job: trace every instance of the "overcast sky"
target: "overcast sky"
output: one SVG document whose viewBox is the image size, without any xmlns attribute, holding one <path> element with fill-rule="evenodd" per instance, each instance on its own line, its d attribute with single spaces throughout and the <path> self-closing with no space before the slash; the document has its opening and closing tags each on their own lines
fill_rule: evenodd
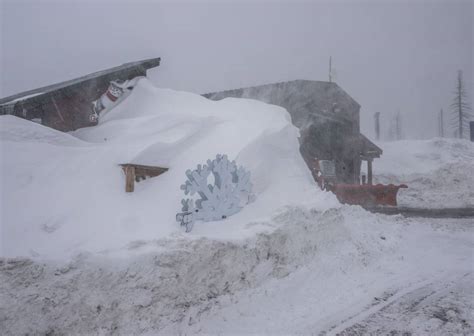
<svg viewBox="0 0 474 336">
<path fill-rule="evenodd" d="M 0 0 L 1 8 L 0 97 L 69 79 L 126 62 L 160 56 L 163 64 L 148 75 L 158 86 L 200 93 L 295 79 L 328 80 L 328 56 L 332 55 L 337 75 L 336 82 L 361 104 L 361 128 L 368 136 L 373 136 L 373 113 L 380 110 L 384 124 L 398 109 L 402 113 L 406 136 L 413 138 L 433 137 L 437 131 L 437 115 L 441 107 L 448 111 L 453 95 L 457 70 L 463 70 L 470 101 L 473 97 L 473 1 L 397 1 L 251 1 L 109 1 L 103 0 L 85 1 Z"/>
</svg>

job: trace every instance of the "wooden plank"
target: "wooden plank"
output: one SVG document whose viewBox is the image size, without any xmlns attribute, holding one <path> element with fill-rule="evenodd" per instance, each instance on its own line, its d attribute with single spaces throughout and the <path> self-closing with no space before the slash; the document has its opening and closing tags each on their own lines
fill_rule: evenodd
<svg viewBox="0 0 474 336">
<path fill-rule="evenodd" d="M 134 181 L 139 182 L 146 179 L 148 177 L 155 177 L 160 175 L 169 170 L 167 168 L 155 166 L 148 166 L 129 163 L 125 164 L 120 164 L 126 176 L 126 192 L 134 192 Z"/>
<path fill-rule="evenodd" d="M 158 176 L 167 171 L 168 170 L 167 168 L 155 167 L 148 167 L 135 165 L 135 169 L 137 177 L 138 176 L 146 176 L 153 177 Z"/>
<path fill-rule="evenodd" d="M 135 172 L 135 167 L 133 166 L 127 166 L 125 167 L 126 181 L 126 192 L 133 192 L 134 190 Z"/>
<path fill-rule="evenodd" d="M 367 175 L 368 179 L 368 184 L 371 185 L 372 185 L 373 181 L 372 172 L 372 160 L 368 160 L 367 162 L 368 176 Z"/>
</svg>

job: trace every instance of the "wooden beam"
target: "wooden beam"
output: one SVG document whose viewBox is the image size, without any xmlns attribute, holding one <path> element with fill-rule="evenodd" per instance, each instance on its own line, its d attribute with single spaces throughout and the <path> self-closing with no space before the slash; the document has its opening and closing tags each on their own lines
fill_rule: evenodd
<svg viewBox="0 0 474 336">
<path fill-rule="evenodd" d="M 154 166 L 147 166 L 129 163 L 125 164 L 120 164 L 126 176 L 126 192 L 134 192 L 134 181 L 139 182 L 149 177 L 155 177 L 160 175 L 169 170 L 166 168 Z"/>
<path fill-rule="evenodd" d="M 371 185 L 372 185 L 373 182 L 372 177 L 372 160 L 368 160 L 367 162 L 368 176 L 367 175 L 368 179 L 368 184 Z"/>
<path fill-rule="evenodd" d="M 126 176 L 126 192 L 132 192 L 134 191 L 135 173 L 135 167 L 130 165 L 128 165 L 124 167 L 124 168 Z"/>
</svg>

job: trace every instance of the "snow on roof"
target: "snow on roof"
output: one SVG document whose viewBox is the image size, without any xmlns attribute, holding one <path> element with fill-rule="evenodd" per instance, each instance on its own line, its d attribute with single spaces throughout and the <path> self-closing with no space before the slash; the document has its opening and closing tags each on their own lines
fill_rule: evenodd
<svg viewBox="0 0 474 336">
<path fill-rule="evenodd" d="M 359 137 L 361 144 L 361 155 L 365 157 L 372 158 L 378 158 L 382 155 L 383 151 L 381 148 L 376 145 L 365 136 L 361 133 Z"/>
<path fill-rule="evenodd" d="M 208 98 L 227 94 L 234 91 L 243 91 L 269 89 L 276 87 L 286 87 L 294 86 L 303 87 L 314 92 L 315 91 L 323 91 L 327 90 L 331 88 L 335 88 L 348 98 L 351 102 L 360 107 L 360 104 L 355 100 L 345 91 L 338 85 L 334 82 L 321 81 L 309 80 L 298 79 L 296 80 L 279 82 L 248 87 L 227 90 L 216 92 L 206 93 L 202 95 Z"/>
<path fill-rule="evenodd" d="M 17 101 L 22 101 L 30 99 L 40 95 L 62 89 L 66 87 L 78 84 L 92 79 L 98 77 L 115 73 L 120 71 L 134 68 L 139 67 L 144 69 L 148 69 L 159 66 L 161 59 L 159 58 L 153 58 L 140 61 L 126 63 L 115 67 L 104 70 L 99 71 L 77 78 L 28 91 L 9 96 L 4 98 L 0 99 L 0 105 L 10 104 Z"/>
<path fill-rule="evenodd" d="M 301 129 L 314 122 L 313 117 L 335 120 L 342 122 L 347 120 L 354 121 L 354 114 L 358 113 L 360 106 L 356 101 L 334 82 L 330 82 L 307 80 L 295 80 L 291 81 L 275 83 L 212 93 L 203 94 L 204 97 L 214 100 L 219 100 L 229 97 L 255 99 L 271 104 L 277 105 L 286 108 L 291 115 L 293 123 Z"/>
<path fill-rule="evenodd" d="M 35 93 L 34 93 L 22 96 L 12 100 L 6 102 L 5 104 L 13 104 L 19 101 L 27 100 L 27 99 L 38 96 L 44 94 L 44 92 L 37 92 Z"/>
</svg>

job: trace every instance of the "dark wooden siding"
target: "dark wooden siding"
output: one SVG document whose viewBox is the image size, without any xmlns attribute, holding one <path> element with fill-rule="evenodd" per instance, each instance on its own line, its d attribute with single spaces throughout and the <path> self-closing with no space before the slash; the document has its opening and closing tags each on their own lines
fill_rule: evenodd
<svg viewBox="0 0 474 336">
<path fill-rule="evenodd" d="M 34 118 L 42 118 L 42 124 L 63 131 L 69 131 L 84 127 L 95 125 L 97 123 L 89 121 L 89 115 L 91 114 L 92 102 L 98 99 L 107 89 L 111 81 L 120 80 L 129 80 L 139 76 L 146 76 L 147 69 L 159 65 L 160 59 L 152 59 L 139 62 L 128 63 L 118 67 L 102 71 L 73 80 L 30 91 L 24 93 L 0 100 L 0 114 L 12 114 L 16 116 L 30 120 Z"/>
</svg>

